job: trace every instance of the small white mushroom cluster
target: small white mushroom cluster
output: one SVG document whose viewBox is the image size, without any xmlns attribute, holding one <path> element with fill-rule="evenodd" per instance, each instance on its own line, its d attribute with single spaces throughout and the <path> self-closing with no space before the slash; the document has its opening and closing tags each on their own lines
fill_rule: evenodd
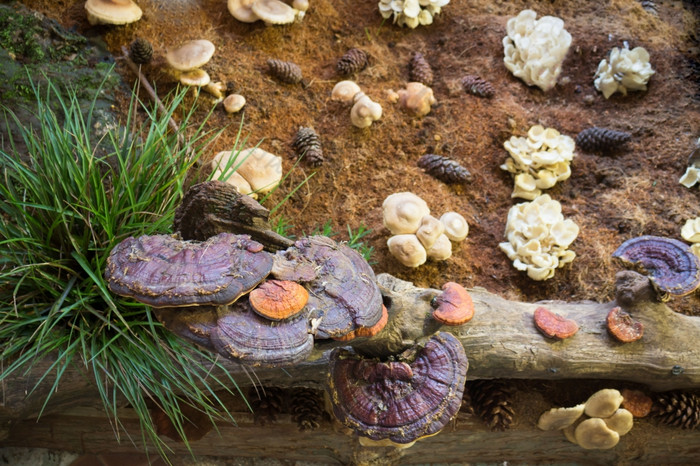
<svg viewBox="0 0 700 466">
<path fill-rule="evenodd" d="M 691 243 L 691 249 L 694 254 L 700 257 L 700 217 L 697 217 L 693 219 L 688 219 L 681 229 L 681 235 L 687 242 Z"/>
<path fill-rule="evenodd" d="M 559 202 L 551 199 L 549 195 L 545 194 L 530 202 L 521 203 L 514 206 L 509 210 L 505 231 L 505 235 L 508 241 L 499 244 L 500 249 L 505 252 L 517 270 L 526 271 L 531 279 L 539 281 L 553 277 L 556 269 L 574 260 L 576 256 L 575 252 L 567 249 L 577 237 L 579 232 L 579 226 L 571 219 L 564 219 Z"/>
<path fill-rule="evenodd" d="M 559 17 L 545 16 L 537 20 L 537 14 L 532 10 L 527 9 L 522 11 L 515 17 L 508 20 L 507 25 L 507 36 L 503 38 L 504 54 L 504 61 L 506 68 L 529 85 L 536 85 L 544 91 L 548 91 L 554 87 L 561 72 L 563 62 L 572 41 L 571 35 L 564 28 L 564 23 Z"/>
<path fill-rule="evenodd" d="M 438 219 L 432 216 L 426 202 L 418 196 L 410 192 L 400 192 L 389 195 L 383 202 L 383 222 L 385 226 L 392 234 L 387 243 L 390 253 L 403 265 L 409 267 L 417 267 L 425 263 L 428 258 L 436 260 L 445 260 L 452 256 L 452 241 L 457 242 L 463 241 L 468 234 L 469 228 L 467 223 L 463 216 L 455 212 L 447 212 Z"/>
<path fill-rule="evenodd" d="M 557 182 L 566 180 L 571 176 L 570 164 L 574 156 L 575 142 L 571 137 L 561 134 L 556 129 L 535 125 L 529 129 L 527 138 L 513 136 L 503 144 L 510 156 L 500 168 L 514 174 L 514 189 L 510 197 L 531 200 L 542 194 L 542 190 L 553 187 Z"/>
<path fill-rule="evenodd" d="M 309 7 L 309 0 L 294 0 L 290 5 L 280 0 L 228 0 L 227 6 L 231 15 L 240 22 L 251 23 L 261 20 L 267 25 L 277 25 L 293 23 L 296 20 L 301 20 L 304 16 Z"/>
<path fill-rule="evenodd" d="M 627 91 L 642 91 L 647 89 L 647 84 L 650 78 L 655 72 L 651 66 L 649 53 L 642 46 L 630 50 L 625 42 L 625 47 L 621 49 L 616 47 L 611 50 L 608 59 L 601 60 L 594 77 L 594 84 L 607 100 L 615 91 L 627 96 Z"/>
<path fill-rule="evenodd" d="M 223 151 L 216 154 L 212 160 L 212 172 L 211 179 L 223 181 L 235 187 L 240 193 L 249 195 L 257 200 L 257 195 L 267 193 L 279 185 L 282 177 L 282 158 L 259 148 L 251 148 L 239 151 Z"/>
<path fill-rule="evenodd" d="M 337 83 L 332 90 L 331 99 L 335 101 L 346 103 L 353 103 L 350 114 L 351 121 L 353 125 L 359 128 L 364 128 L 368 127 L 382 116 L 382 108 L 380 104 L 373 101 L 366 95 L 354 81 L 346 80 Z"/>
<path fill-rule="evenodd" d="M 434 16 L 440 13 L 442 8 L 449 3 L 450 0 L 380 0 L 378 4 L 379 11 L 383 18 L 387 19 L 393 16 L 393 22 L 401 26 L 406 26 L 413 29 L 420 25 L 428 25 L 432 24 Z"/>
<path fill-rule="evenodd" d="M 567 439 L 585 449 L 610 449 L 618 444 L 620 437 L 629 432 L 633 426 L 633 416 L 631 412 L 620 407 L 623 401 L 623 397 L 617 389 L 604 389 L 595 393 L 584 403 L 571 408 L 554 408 L 543 413 L 540 417 L 537 424 L 538 428 L 546 431 L 557 430 L 562 430 Z"/>
</svg>

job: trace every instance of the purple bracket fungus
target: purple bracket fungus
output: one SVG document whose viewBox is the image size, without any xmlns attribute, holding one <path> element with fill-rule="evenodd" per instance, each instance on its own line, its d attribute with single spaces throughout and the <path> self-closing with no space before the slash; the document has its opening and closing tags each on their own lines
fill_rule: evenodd
<svg viewBox="0 0 700 466">
<path fill-rule="evenodd" d="M 446 325 L 452 326 L 456 326 L 464 324 L 468 322 L 473 318 L 475 311 L 473 301 L 467 290 L 460 284 L 453 282 L 447 282 L 442 287 L 443 293 L 435 297 L 431 304 L 436 308 L 431 315 L 434 319 Z"/>
<path fill-rule="evenodd" d="M 335 338 L 334 339 L 338 341 L 349 341 L 359 337 L 371 337 L 375 335 L 382 331 L 388 322 L 388 311 L 384 305 L 382 305 L 382 316 L 378 322 L 374 326 L 370 327 L 360 327 L 353 331 L 343 336 Z"/>
<path fill-rule="evenodd" d="M 372 327 L 378 323 L 382 316 L 382 297 L 373 270 L 358 252 L 325 236 L 313 236 L 297 240 L 293 246 L 275 255 L 271 274 L 278 279 L 300 282 L 309 292 L 307 308 L 315 318 L 319 318 L 320 322 L 316 330 L 316 338 L 335 338 L 343 336 L 361 327 Z"/>
<path fill-rule="evenodd" d="M 201 306 L 197 307 L 182 308 L 172 307 L 154 309 L 154 314 L 158 320 L 166 329 L 184 339 L 194 343 L 215 353 L 215 349 L 211 341 L 211 335 L 216 325 L 217 319 L 216 306 Z"/>
<path fill-rule="evenodd" d="M 669 295 L 678 296 L 683 296 L 692 292 L 700 286 L 700 261 L 687 244 L 671 238 L 647 235 L 631 239 L 626 241 L 613 253 L 613 257 L 619 258 L 624 264 L 640 267 L 649 275 L 652 282 L 664 299 Z"/>
<path fill-rule="evenodd" d="M 182 241 L 168 235 L 142 236 L 138 238 L 129 237 L 113 248 L 108 259 L 105 274 L 110 290 L 119 295 L 131 297 L 153 307 L 171 307 L 230 304 L 259 284 L 271 271 L 273 262 L 272 255 L 263 250 L 263 245 L 250 239 L 248 235 L 235 235 L 228 233 L 222 233 L 202 242 Z"/>
<path fill-rule="evenodd" d="M 254 311 L 247 298 L 243 298 L 232 305 L 219 308 L 217 324 L 211 335 L 211 340 L 214 347 L 219 353 L 227 358 L 248 366 L 259 367 L 278 367 L 296 364 L 306 359 L 312 353 L 314 341 L 306 311 L 297 317 L 282 321 L 273 321 L 260 316 Z"/>
<path fill-rule="evenodd" d="M 364 359 L 347 349 L 337 348 L 330 355 L 329 390 L 333 411 L 337 419 L 360 436 L 377 441 L 387 440 L 400 445 L 409 444 L 421 438 L 437 434 L 454 416 L 459 410 L 466 380 L 468 361 L 461 343 L 449 333 L 441 332 L 427 339 L 424 345 L 411 348 L 399 355 L 395 361 L 386 362 Z"/>
</svg>

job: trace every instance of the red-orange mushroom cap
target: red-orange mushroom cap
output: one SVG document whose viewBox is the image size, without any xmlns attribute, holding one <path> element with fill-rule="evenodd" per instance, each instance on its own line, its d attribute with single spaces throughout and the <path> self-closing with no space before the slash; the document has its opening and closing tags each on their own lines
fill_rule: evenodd
<svg viewBox="0 0 700 466">
<path fill-rule="evenodd" d="M 538 307 L 534 312 L 534 321 L 537 328 L 546 336 L 550 338 L 565 339 L 571 337 L 579 330 L 579 326 L 574 320 L 563 317 L 555 313 L 544 307 Z"/>
<path fill-rule="evenodd" d="M 334 338 L 335 340 L 342 341 L 349 341 L 359 337 L 371 337 L 378 334 L 385 327 L 388 322 L 388 311 L 384 305 L 382 305 L 382 316 L 378 322 L 374 326 L 370 327 L 360 327 L 344 336 Z"/>
<path fill-rule="evenodd" d="M 305 288 L 296 282 L 283 280 L 276 280 L 272 279 L 264 282 L 250 292 L 249 297 L 250 304 L 255 312 L 268 319 L 277 321 L 287 319 L 296 315 L 303 310 L 309 298 L 309 293 Z"/>
<path fill-rule="evenodd" d="M 442 287 L 443 293 L 434 298 L 432 304 L 435 308 L 432 314 L 434 319 L 446 325 L 453 326 L 461 325 L 468 322 L 473 318 L 475 311 L 473 302 L 471 297 L 467 290 L 459 284 L 454 282 L 447 282 Z"/>
</svg>

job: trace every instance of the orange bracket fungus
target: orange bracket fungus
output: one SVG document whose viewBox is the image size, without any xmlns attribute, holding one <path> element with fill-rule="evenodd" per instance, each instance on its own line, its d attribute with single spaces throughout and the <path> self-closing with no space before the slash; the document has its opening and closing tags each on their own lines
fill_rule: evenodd
<svg viewBox="0 0 700 466">
<path fill-rule="evenodd" d="M 388 312 L 385 306 L 382 304 L 382 316 L 378 322 L 374 326 L 370 327 L 360 327 L 353 331 L 343 336 L 335 338 L 335 340 L 340 341 L 349 341 L 356 338 L 361 337 L 370 337 L 378 334 L 386 325 L 388 321 Z"/>
<path fill-rule="evenodd" d="M 267 280 L 250 292 L 249 297 L 250 304 L 255 312 L 268 319 L 277 321 L 287 319 L 297 315 L 303 310 L 309 298 L 309 294 L 305 288 L 297 283 L 292 281 L 278 280 Z"/>
<path fill-rule="evenodd" d="M 429 338 L 424 345 L 410 348 L 388 363 L 362 358 L 349 349 L 337 348 L 332 351 L 330 358 L 329 390 L 333 412 L 339 421 L 359 435 L 377 441 L 387 440 L 395 444 L 406 446 L 419 439 L 438 433 L 459 410 L 466 380 L 468 361 L 461 343 L 451 334 L 440 332 Z"/>
<path fill-rule="evenodd" d="M 537 328 L 546 336 L 550 338 L 565 339 L 574 335 L 579 329 L 578 324 L 573 320 L 565 318 L 543 307 L 538 307 L 534 312 L 534 321 Z"/>
<path fill-rule="evenodd" d="M 609 333 L 622 343 L 628 343 L 636 341 L 642 338 L 644 332 L 643 323 L 634 320 L 628 313 L 623 311 L 620 307 L 615 307 L 607 313 L 606 322 Z"/>
<path fill-rule="evenodd" d="M 639 418 L 646 417 L 651 412 L 653 401 L 647 394 L 639 390 L 623 389 L 621 393 L 623 397 L 621 405 L 624 409 L 628 410 L 633 416 Z"/>
<path fill-rule="evenodd" d="M 221 233 L 203 242 L 183 241 L 168 235 L 145 235 L 138 238 L 129 237 L 113 248 L 108 259 L 105 274 L 110 290 L 119 295 L 131 297 L 153 307 L 172 307 L 206 305 L 225 305 L 233 302 L 256 286 L 270 273 L 273 263 L 272 255 L 263 250 L 263 245 L 252 240 L 249 236 Z"/>
<path fill-rule="evenodd" d="M 691 293 L 700 286 L 700 260 L 692 251 L 688 245 L 678 240 L 670 238 L 647 235 L 631 239 L 626 241 L 613 253 L 613 257 L 621 259 L 623 263 L 641 267 L 648 273 L 656 288 L 664 295 L 682 296 Z"/>
<path fill-rule="evenodd" d="M 442 287 L 443 293 L 435 297 L 431 303 L 435 308 L 432 314 L 434 319 L 446 325 L 455 326 L 464 324 L 468 322 L 473 318 L 475 311 L 473 301 L 467 290 L 459 284 L 454 282 L 447 282 Z"/>
</svg>

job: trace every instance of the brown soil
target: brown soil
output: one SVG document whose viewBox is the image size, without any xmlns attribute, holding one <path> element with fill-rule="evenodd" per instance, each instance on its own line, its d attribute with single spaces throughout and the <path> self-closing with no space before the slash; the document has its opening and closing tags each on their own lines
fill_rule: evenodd
<svg viewBox="0 0 700 466">
<path fill-rule="evenodd" d="M 271 208 L 309 175 L 315 175 L 276 212 L 293 225 L 292 234 L 311 233 L 329 220 L 339 239 L 347 239 L 347 228 L 369 227 L 375 269 L 414 282 L 417 286 L 438 287 L 448 279 L 469 286 L 481 286 L 510 298 L 530 301 L 548 299 L 605 301 L 612 299 L 614 273 L 621 268 L 610 255 L 624 240 L 644 234 L 678 237 L 684 220 L 699 216 L 697 188 L 688 189 L 677 183 L 700 131 L 700 90 L 698 80 L 698 12 L 692 10 L 691 2 L 658 1 L 658 17 L 646 12 L 636 0 L 506 2 L 453 0 L 430 26 L 411 30 L 383 22 L 375 1 L 313 0 L 305 18 L 298 24 L 270 27 L 239 22 L 229 15 L 224 0 L 140 0 L 145 15 L 139 22 L 121 27 L 89 26 L 80 0 L 31 0 L 23 3 L 89 36 L 102 38 L 116 55 L 137 36 L 152 42 L 157 58 L 143 69 L 162 95 L 175 87 L 175 81 L 164 69 L 163 50 L 186 40 L 205 38 L 216 44 L 217 52 L 205 69 L 216 79 L 247 98 L 245 113 L 229 115 L 217 107 L 206 125 L 213 129 L 226 128 L 209 154 L 232 148 L 241 119 L 249 142 L 284 157 L 288 178 L 266 205 Z M 508 157 L 502 143 L 512 135 L 524 135 L 530 126 L 538 123 L 574 137 L 578 132 L 593 125 L 631 132 L 633 139 L 626 151 L 609 158 L 577 151 L 570 179 L 547 192 L 562 203 L 564 214 L 582 228 L 572 247 L 578 257 L 546 282 L 534 282 L 515 269 L 500 248 L 508 209 L 521 200 L 511 199 L 512 177 L 498 167 Z M 445 262 L 429 262 L 414 270 L 402 266 L 389 255 L 386 243 L 388 232 L 382 225 L 381 203 L 389 194 L 409 190 L 424 198 L 436 216 L 452 209 L 463 214 L 471 226 L 470 235 Z M 546 94 L 514 77 L 504 68 L 502 40 L 507 19 L 528 7 L 543 15 L 561 17 L 574 39 L 557 86 Z M 592 84 L 597 65 L 613 46 L 621 47 L 624 41 L 648 49 L 655 72 L 646 91 L 604 99 Z M 340 78 L 334 64 L 351 47 L 359 47 L 370 54 L 370 66 L 353 77 L 364 91 L 384 108 L 383 118 L 366 130 L 351 126 L 348 108 L 330 100 L 331 89 Z M 423 119 L 410 116 L 388 100 L 386 90 L 403 88 L 408 79 L 408 62 L 413 51 L 421 51 L 435 71 L 434 93 L 439 103 Z M 464 186 L 448 186 L 418 169 L 416 159 L 427 152 L 455 158 L 472 172 L 472 181 Z M 299 126 L 312 126 L 321 137 L 326 162 L 315 170 L 302 163 L 296 166 L 291 142 Z M 282 84 L 265 72 L 269 57 L 296 62 L 304 72 L 303 84 Z M 458 79 L 467 74 L 478 74 L 496 87 L 494 99 L 481 99 L 463 92 Z M 690 313 L 699 299 L 692 297 L 673 302 L 672 306 Z M 129 84 L 135 78 L 125 65 L 118 68 Z"/>
</svg>

